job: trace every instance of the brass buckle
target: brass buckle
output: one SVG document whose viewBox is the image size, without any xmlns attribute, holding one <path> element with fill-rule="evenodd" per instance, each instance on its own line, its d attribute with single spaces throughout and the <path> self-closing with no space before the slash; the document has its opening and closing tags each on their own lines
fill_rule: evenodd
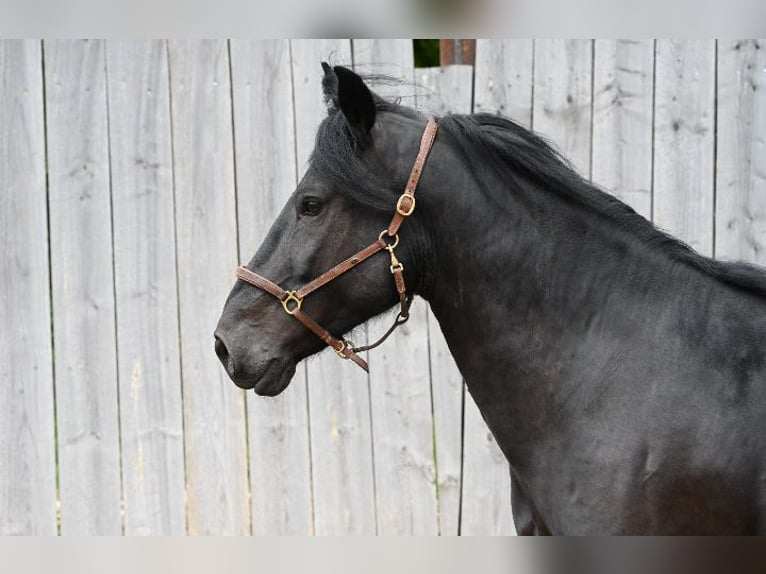
<svg viewBox="0 0 766 574">
<path fill-rule="evenodd" d="M 283 307 L 285 312 L 289 315 L 294 315 L 296 311 L 300 310 L 302 303 L 302 298 L 297 297 L 296 291 L 286 291 L 287 297 L 280 301 Z M 287 307 L 290 301 L 294 302 L 295 306 L 291 308 Z"/>
<path fill-rule="evenodd" d="M 408 217 L 414 212 L 415 206 L 416 201 L 414 195 L 404 193 L 397 199 L 396 209 L 397 213 L 404 217 Z M 402 208 L 402 203 L 404 199 L 410 199 L 411 203 L 407 209 Z"/>
<path fill-rule="evenodd" d="M 343 351 L 347 349 L 351 350 L 354 346 L 353 341 L 343 339 L 339 341 L 340 343 L 340 348 L 338 349 L 332 347 L 333 349 L 339 357 L 345 360 L 349 359 L 349 357 L 343 354 Z"/>
</svg>

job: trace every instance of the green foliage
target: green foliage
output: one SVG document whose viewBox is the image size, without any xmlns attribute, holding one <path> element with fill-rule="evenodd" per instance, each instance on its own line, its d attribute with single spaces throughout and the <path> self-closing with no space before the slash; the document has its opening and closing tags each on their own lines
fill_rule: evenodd
<svg viewBox="0 0 766 574">
<path fill-rule="evenodd" d="M 414 53 L 414 63 L 415 67 L 432 67 L 439 66 L 440 62 L 439 49 L 439 39 L 413 39 Z"/>
</svg>

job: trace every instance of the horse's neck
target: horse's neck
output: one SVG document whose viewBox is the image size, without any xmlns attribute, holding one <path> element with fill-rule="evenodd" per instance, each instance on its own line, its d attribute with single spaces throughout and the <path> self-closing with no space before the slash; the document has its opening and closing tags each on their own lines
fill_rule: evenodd
<svg viewBox="0 0 766 574">
<path fill-rule="evenodd" d="M 434 280 L 426 294 L 471 393 L 508 457 L 515 446 L 543 440 L 554 419 L 566 418 L 566 410 L 592 401 L 601 374 L 640 337 L 649 337 L 642 323 L 660 311 L 660 307 L 671 309 L 675 299 L 669 261 L 653 254 L 647 247 L 617 232 L 604 233 L 608 224 L 571 206 L 518 203 L 502 213 L 478 189 L 462 193 L 440 214 L 434 235 L 435 255 Z M 587 364 L 591 373 L 580 372 Z"/>
</svg>

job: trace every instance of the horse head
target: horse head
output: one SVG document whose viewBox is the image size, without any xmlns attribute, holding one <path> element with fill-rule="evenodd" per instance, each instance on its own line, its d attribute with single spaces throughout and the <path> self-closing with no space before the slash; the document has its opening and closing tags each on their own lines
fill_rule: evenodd
<svg viewBox="0 0 766 574">
<path fill-rule="evenodd" d="M 422 223 L 409 222 L 399 231 L 399 224 L 414 211 L 414 197 L 396 202 L 404 190 L 416 186 L 435 131 L 426 147 L 420 140 L 425 126 L 435 127 L 415 112 L 385 101 L 373 94 L 359 75 L 339 65 L 333 68 L 324 63 L 323 90 L 329 113 L 320 125 L 308 169 L 248 265 L 238 270 L 239 279 L 232 289 L 215 332 L 215 350 L 231 379 L 241 388 L 253 388 L 257 394 L 273 396 L 286 389 L 300 361 L 330 345 L 343 358 L 350 358 L 367 368 L 343 334 L 399 302 L 402 306 L 399 322 L 406 319 L 409 302 L 423 275 L 422 255 L 429 242 Z M 412 168 L 416 156 L 420 162 L 418 170 Z M 393 228 L 392 215 L 400 221 Z"/>
</svg>

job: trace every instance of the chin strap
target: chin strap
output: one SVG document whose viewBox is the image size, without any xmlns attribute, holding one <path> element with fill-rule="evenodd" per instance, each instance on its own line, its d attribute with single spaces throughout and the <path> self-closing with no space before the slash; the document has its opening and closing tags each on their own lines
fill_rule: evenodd
<svg viewBox="0 0 766 574">
<path fill-rule="evenodd" d="M 395 214 L 388 228 L 382 231 L 375 242 L 340 263 L 297 290 L 285 290 L 275 283 L 243 266 L 236 268 L 236 276 L 241 280 L 271 294 L 280 301 L 285 312 L 299 321 L 337 353 L 339 357 L 351 360 L 363 369 L 369 371 L 367 362 L 356 354 L 375 348 L 384 342 L 397 328 L 408 320 L 413 296 L 407 294 L 403 273 L 404 267 L 395 254 L 395 249 L 399 243 L 398 231 L 403 221 L 413 213 L 415 208 L 415 191 L 429 153 L 435 139 L 438 127 L 434 120 L 429 120 L 424 131 L 417 157 L 404 191 L 397 201 Z M 384 250 L 389 252 L 391 261 L 390 270 L 400 302 L 400 310 L 392 326 L 373 344 L 357 347 L 349 340 L 335 337 L 301 309 L 304 298 L 377 253 Z M 387 236 L 390 242 L 385 240 L 383 236 Z"/>
</svg>

